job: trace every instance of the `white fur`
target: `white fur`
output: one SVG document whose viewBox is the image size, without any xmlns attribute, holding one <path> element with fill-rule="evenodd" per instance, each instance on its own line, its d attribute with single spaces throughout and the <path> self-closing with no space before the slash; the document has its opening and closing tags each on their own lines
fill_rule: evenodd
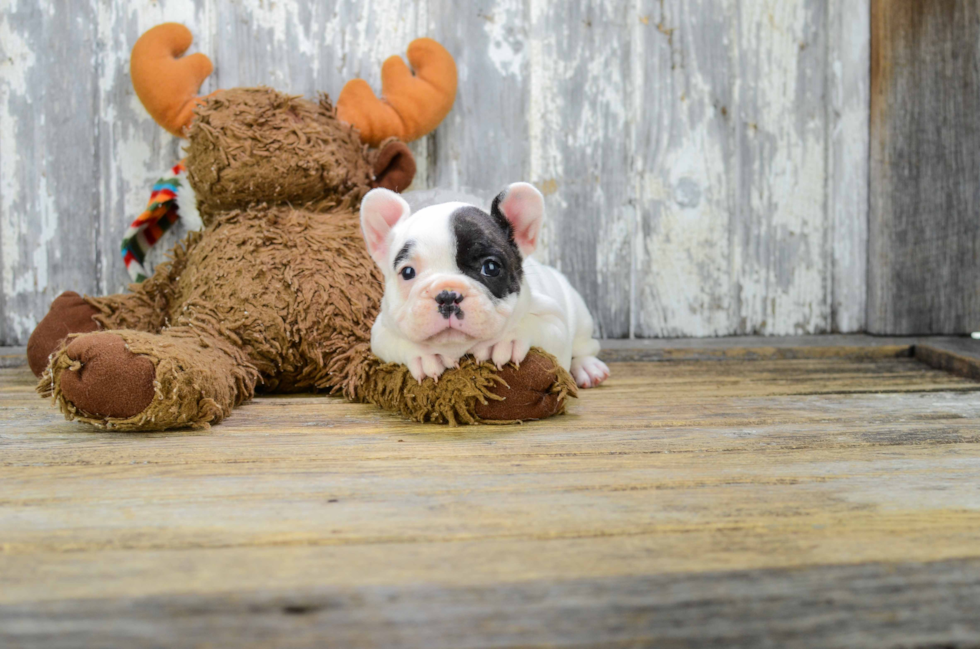
<svg viewBox="0 0 980 649">
<path fill-rule="evenodd" d="M 592 336 L 593 320 L 582 298 L 559 271 L 526 256 L 523 260 L 523 278 L 519 292 L 497 301 L 483 284 L 461 273 L 456 264 L 456 249 L 450 220 L 453 212 L 467 203 L 446 203 L 425 207 L 412 215 L 405 200 L 386 190 L 373 190 L 362 201 L 361 220 L 369 250 L 385 276 L 385 290 L 380 313 L 372 329 L 372 352 L 384 361 L 406 364 L 419 382 L 428 376 L 437 379 L 445 370 L 456 366 L 463 355 L 472 354 L 480 361 L 490 360 L 500 367 L 509 362 L 520 363 L 533 345 L 553 354 L 564 368 L 570 371 L 580 387 L 595 387 L 609 376 L 609 370 L 596 356 L 600 346 Z M 513 224 L 522 255 L 533 252 L 543 216 L 543 199 L 534 187 L 521 183 L 511 185 L 501 206 L 507 218 Z M 445 289 L 465 296 L 460 304 L 465 316 L 461 319 L 439 315 L 435 296 Z M 415 243 L 410 257 L 395 268 L 394 259 L 408 240 Z M 416 276 L 408 282 L 398 273 L 408 264 L 416 270 Z"/>
<path fill-rule="evenodd" d="M 198 231 L 203 229 L 203 222 L 197 207 L 196 195 L 188 180 L 186 170 L 182 170 L 178 176 L 180 186 L 177 192 L 176 199 L 179 217 L 181 222 L 187 231 Z"/>
</svg>

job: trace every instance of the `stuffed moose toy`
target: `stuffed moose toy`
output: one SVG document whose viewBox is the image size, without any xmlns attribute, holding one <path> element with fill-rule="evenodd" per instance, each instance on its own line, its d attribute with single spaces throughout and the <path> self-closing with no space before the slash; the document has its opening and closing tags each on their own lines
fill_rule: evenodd
<svg viewBox="0 0 980 649">
<path fill-rule="evenodd" d="M 430 39 L 416 39 L 407 50 L 414 74 L 398 56 L 387 59 L 382 69 L 383 98 L 378 99 L 362 79 L 348 82 L 334 107 L 325 95 L 315 102 L 263 88 L 223 89 L 203 98 L 195 94 L 213 68 L 205 54 L 182 56 L 193 40 L 184 26 L 170 22 L 149 30 L 135 43 L 130 64 L 135 91 L 152 117 L 172 134 L 187 137 L 185 169 L 204 228 L 185 237 L 145 281 L 131 285 L 129 293 L 100 297 L 61 293 L 29 339 L 28 357 L 43 396 L 53 397 L 67 418 L 117 430 L 160 430 L 217 423 L 257 392 L 325 391 L 376 405 L 419 421 L 453 424 L 537 419 L 563 412 L 567 397 L 575 394 L 574 380 L 549 356 L 535 349 L 520 366 L 497 368 L 468 359 L 436 381 L 415 382 L 404 366 L 382 363 L 370 353 L 370 329 L 381 305 L 382 279 L 361 238 L 358 210 L 361 199 L 372 187 L 406 190 L 416 172 L 413 156 L 404 143 L 432 131 L 451 109 L 456 93 L 456 64 L 443 47 Z"/>
</svg>

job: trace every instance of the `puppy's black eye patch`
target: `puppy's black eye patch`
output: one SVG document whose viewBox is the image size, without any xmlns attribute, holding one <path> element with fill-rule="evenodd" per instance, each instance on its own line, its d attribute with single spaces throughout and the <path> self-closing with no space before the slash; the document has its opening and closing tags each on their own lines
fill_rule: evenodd
<svg viewBox="0 0 980 649">
<path fill-rule="evenodd" d="M 522 258 L 510 231 L 490 215 L 475 207 L 469 206 L 457 209 L 450 218 L 456 243 L 456 265 L 463 274 L 483 284 L 495 298 L 502 299 L 519 291 L 523 275 Z"/>
<path fill-rule="evenodd" d="M 393 263 L 393 267 L 396 271 L 402 261 L 408 259 L 415 244 L 414 240 L 409 240 L 397 253 Z"/>
</svg>

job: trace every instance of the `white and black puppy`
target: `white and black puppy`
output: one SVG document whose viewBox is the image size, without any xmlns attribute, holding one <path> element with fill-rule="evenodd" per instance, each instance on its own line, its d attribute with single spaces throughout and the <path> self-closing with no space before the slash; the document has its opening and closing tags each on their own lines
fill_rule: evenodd
<svg viewBox="0 0 980 649">
<path fill-rule="evenodd" d="M 413 214 L 403 197 L 384 189 L 371 190 L 361 202 L 361 226 L 369 252 L 384 273 L 385 289 L 380 313 L 373 327 L 371 345 L 373 353 L 384 361 L 405 364 L 420 383 L 426 377 L 438 378 L 445 370 L 456 366 L 461 357 L 471 352 L 479 361 L 490 360 L 501 368 L 506 362 L 520 363 L 533 345 L 552 353 L 582 388 L 596 387 L 610 375 L 607 366 L 595 356 L 601 346 L 592 336 L 594 323 L 583 300 L 560 272 L 528 257 L 535 250 L 544 214 L 544 199 L 538 190 L 527 183 L 514 183 L 496 197 L 489 212 L 459 201 L 425 207 Z"/>
</svg>

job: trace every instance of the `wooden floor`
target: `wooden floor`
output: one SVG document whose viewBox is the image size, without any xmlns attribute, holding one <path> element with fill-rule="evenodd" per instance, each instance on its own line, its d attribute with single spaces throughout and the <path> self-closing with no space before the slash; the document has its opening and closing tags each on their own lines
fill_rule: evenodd
<svg viewBox="0 0 980 649">
<path fill-rule="evenodd" d="M 883 350 L 869 357 L 615 363 L 607 386 L 584 393 L 564 417 L 518 426 L 446 427 L 413 425 L 369 407 L 322 396 L 260 398 L 212 430 L 155 434 L 107 433 L 66 421 L 36 394 L 27 368 L 0 369 L 0 646 L 253 646 L 458 647 L 481 646 L 828 646 L 849 647 L 980 646 L 980 384 Z"/>
</svg>

